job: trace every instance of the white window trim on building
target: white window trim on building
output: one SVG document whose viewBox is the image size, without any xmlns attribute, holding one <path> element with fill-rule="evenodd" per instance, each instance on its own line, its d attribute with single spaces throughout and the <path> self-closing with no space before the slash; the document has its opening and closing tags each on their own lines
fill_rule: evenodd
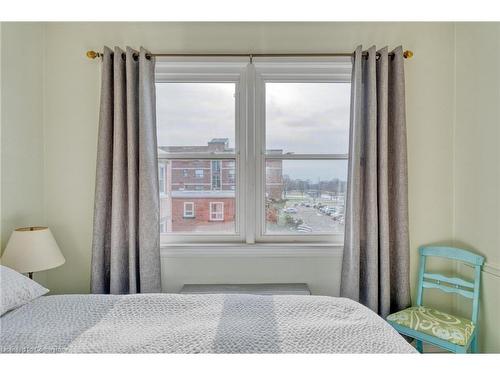
<svg viewBox="0 0 500 375">
<path fill-rule="evenodd" d="M 209 212 L 210 210 L 209 217 L 209 221 L 223 221 L 224 219 L 224 202 L 209 202 Z M 214 211 L 214 207 L 215 205 L 216 209 Z"/>
<path fill-rule="evenodd" d="M 160 233 L 163 234 L 161 233 L 166 233 L 167 231 L 167 224 L 166 220 L 167 220 L 166 218 L 162 218 L 160 221 Z"/>
<path fill-rule="evenodd" d="M 159 190 L 160 196 L 165 196 L 167 189 L 167 185 L 166 187 L 167 182 L 166 167 L 166 165 L 160 162 L 158 171 L 159 173 Z M 161 177 L 162 175 L 162 179 Z"/>
<path fill-rule="evenodd" d="M 231 154 L 216 154 L 170 155 L 167 159 L 207 159 L 211 160 L 234 159 L 236 180 L 235 221 L 236 234 L 232 235 L 212 233 L 208 234 L 181 234 L 173 233 L 161 236 L 162 245 L 169 244 L 169 248 L 176 244 L 184 247 L 199 244 L 216 244 L 221 243 L 250 245 L 259 243 L 264 244 L 314 244 L 328 249 L 339 248 L 343 243 L 343 234 L 325 234 L 271 235 L 265 233 L 265 160 L 273 158 L 284 160 L 325 160 L 346 159 L 348 155 L 300 155 L 290 154 L 278 156 L 265 154 L 265 97 L 264 88 L 266 82 L 350 82 L 352 66 L 349 57 L 321 58 L 254 58 L 252 64 L 245 58 L 203 58 L 187 60 L 181 57 L 159 57 L 156 63 L 156 82 L 234 82 L 236 86 L 236 139 L 235 152 Z M 289 253 L 294 254 L 296 250 L 291 249 Z"/>
<path fill-rule="evenodd" d="M 183 217 L 186 218 L 194 218 L 195 216 L 195 206 L 194 202 L 184 202 L 183 205 Z M 190 206 L 190 208 L 189 209 L 186 207 Z"/>
</svg>

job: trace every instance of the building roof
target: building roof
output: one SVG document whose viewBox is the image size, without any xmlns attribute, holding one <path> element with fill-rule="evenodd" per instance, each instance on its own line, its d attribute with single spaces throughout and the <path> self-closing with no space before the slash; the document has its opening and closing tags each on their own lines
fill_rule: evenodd
<svg viewBox="0 0 500 375">
<path fill-rule="evenodd" d="M 180 190 L 176 190 L 171 192 L 171 197 L 174 198 L 235 198 L 235 191 L 231 190 L 211 190 L 201 191 L 203 190 L 198 191 L 186 190 L 178 191 Z"/>
<path fill-rule="evenodd" d="M 223 145 L 223 149 L 216 150 L 219 152 L 234 152 L 234 148 L 229 148 L 229 138 L 214 138 L 207 142 L 207 145 L 191 146 L 158 146 L 158 156 L 166 156 L 170 153 L 201 153 L 213 151 L 214 145 Z"/>
</svg>

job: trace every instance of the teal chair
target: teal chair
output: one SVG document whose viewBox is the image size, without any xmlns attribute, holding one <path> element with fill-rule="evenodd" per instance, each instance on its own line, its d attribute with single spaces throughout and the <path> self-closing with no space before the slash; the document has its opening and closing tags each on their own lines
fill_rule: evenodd
<svg viewBox="0 0 500 375">
<path fill-rule="evenodd" d="M 389 315 L 386 320 L 400 333 L 415 339 L 418 352 L 423 352 L 423 342 L 432 344 L 455 353 L 477 353 L 478 320 L 481 268 L 484 262 L 484 257 L 462 249 L 447 247 L 430 246 L 419 248 L 420 262 L 417 296 L 417 305 Z M 423 303 L 423 289 L 434 288 L 446 293 L 455 293 L 463 297 L 473 300 L 471 320 L 449 314 L 427 307 Z M 460 261 L 472 265 L 474 269 L 474 281 L 469 281 L 454 277 L 448 277 L 435 273 L 426 273 L 425 266 L 427 257 L 437 257 Z"/>
</svg>

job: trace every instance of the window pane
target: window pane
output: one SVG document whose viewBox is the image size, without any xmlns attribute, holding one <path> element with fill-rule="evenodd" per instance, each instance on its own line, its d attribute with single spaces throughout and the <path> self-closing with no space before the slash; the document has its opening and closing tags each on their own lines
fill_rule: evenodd
<svg viewBox="0 0 500 375">
<path fill-rule="evenodd" d="M 157 128 L 158 144 L 161 150 L 169 152 L 234 152 L 235 144 L 235 83 L 164 83 L 156 82 Z"/>
<path fill-rule="evenodd" d="M 173 160 L 159 159 L 159 164 L 165 169 L 165 194 L 160 194 L 160 212 L 164 233 L 192 233 L 235 234 L 236 204 L 236 189 L 235 168 L 236 164 L 234 159 L 212 160 Z M 213 178 L 215 173 L 218 178 Z"/>
<path fill-rule="evenodd" d="M 344 233 L 344 210 L 347 173 L 347 160 L 266 160 L 266 205 L 266 234 L 319 234 L 323 233 L 334 234 Z"/>
<path fill-rule="evenodd" d="M 346 154 L 348 150 L 349 123 L 350 113 L 350 83 L 273 83 L 269 82 L 265 84 L 266 106 L 266 150 L 280 150 L 284 153 L 319 154 Z"/>
</svg>

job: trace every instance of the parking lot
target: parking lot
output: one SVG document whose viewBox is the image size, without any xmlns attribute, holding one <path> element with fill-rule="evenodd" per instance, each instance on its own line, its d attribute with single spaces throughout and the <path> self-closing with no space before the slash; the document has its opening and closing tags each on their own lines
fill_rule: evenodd
<svg viewBox="0 0 500 375">
<path fill-rule="evenodd" d="M 303 219 L 303 225 L 311 229 L 303 232 L 316 233 L 343 233 L 344 229 L 344 224 L 338 220 L 334 220 L 332 216 L 329 216 L 324 213 L 320 212 L 320 210 L 312 207 L 307 207 L 299 205 L 295 206 L 292 204 L 287 207 L 293 207 L 298 211 L 295 213 L 286 213 L 282 210 L 277 224 L 268 223 L 268 232 L 280 232 L 278 233 L 288 232 L 295 233 L 300 232 L 296 227 L 285 224 L 284 216 L 289 215 L 295 219 Z"/>
</svg>

